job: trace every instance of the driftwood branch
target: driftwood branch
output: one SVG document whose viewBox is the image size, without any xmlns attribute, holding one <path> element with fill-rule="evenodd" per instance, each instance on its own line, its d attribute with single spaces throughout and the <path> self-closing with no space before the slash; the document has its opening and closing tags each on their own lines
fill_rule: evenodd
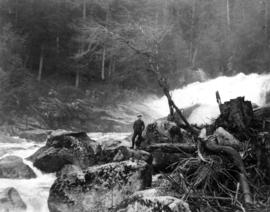
<svg viewBox="0 0 270 212">
<path fill-rule="evenodd" d="M 164 152 L 169 153 L 181 153 L 181 151 L 185 152 L 186 153 L 195 153 L 197 149 L 195 145 L 187 144 L 183 144 L 179 143 L 175 144 L 161 143 L 157 144 L 153 144 L 146 147 L 146 151 L 152 152 L 156 151 L 161 150 Z"/>
<path fill-rule="evenodd" d="M 170 112 L 170 115 L 173 116 L 175 111 L 179 116 L 181 118 L 185 125 L 183 127 L 187 130 L 193 134 L 197 136 L 199 132 L 189 124 L 189 123 L 181 111 L 176 105 L 172 99 L 172 98 L 169 91 L 169 86 L 166 78 L 162 76 L 161 72 L 160 74 L 159 66 L 158 62 L 154 62 L 156 57 L 158 53 L 158 43 L 155 44 L 156 51 L 152 52 L 139 49 L 130 41 L 119 35 L 112 32 L 108 32 L 114 37 L 121 42 L 124 43 L 137 54 L 144 56 L 147 59 L 149 63 L 150 71 L 155 74 L 158 81 L 159 86 L 162 88 L 164 94 L 167 98 Z M 177 123 L 179 127 L 181 124 Z"/>
</svg>

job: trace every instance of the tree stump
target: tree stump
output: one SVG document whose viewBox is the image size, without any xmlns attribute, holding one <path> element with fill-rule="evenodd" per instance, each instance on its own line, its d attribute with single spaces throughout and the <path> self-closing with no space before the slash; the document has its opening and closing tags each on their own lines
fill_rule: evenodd
<svg viewBox="0 0 270 212">
<path fill-rule="evenodd" d="M 244 97 L 239 97 L 226 102 L 222 103 L 224 104 L 219 104 L 220 112 L 221 114 L 217 119 L 215 123 L 216 128 L 218 127 L 222 127 L 231 133 L 239 135 L 241 137 L 245 137 L 249 136 L 249 129 L 252 124 L 254 117 L 252 105 L 250 101 L 246 101 L 245 102 Z"/>
</svg>

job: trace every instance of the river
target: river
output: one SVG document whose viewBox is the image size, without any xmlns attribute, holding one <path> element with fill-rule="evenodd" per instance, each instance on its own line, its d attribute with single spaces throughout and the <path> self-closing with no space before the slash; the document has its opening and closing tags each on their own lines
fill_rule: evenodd
<svg viewBox="0 0 270 212">
<path fill-rule="evenodd" d="M 37 178 L 31 179 L 6 179 L 0 178 L 0 192 L 9 187 L 14 187 L 19 193 L 23 200 L 27 206 L 27 212 L 48 212 L 47 199 L 49 195 L 49 190 L 51 186 L 56 178 L 54 173 L 52 174 L 45 174 L 43 173 L 33 166 L 32 162 L 24 159 L 31 155 L 41 147 L 41 146 L 45 145 L 45 141 L 41 143 L 39 143 L 32 141 L 28 141 L 25 139 L 16 138 L 12 137 L 9 142 L 0 143 L 0 152 L 5 152 L 0 158 L 10 155 L 14 155 L 23 158 L 25 163 L 31 167 L 37 176 Z M 121 140 L 127 137 L 130 133 L 88 133 L 88 136 L 97 141 L 101 143 L 114 140 Z"/>
<path fill-rule="evenodd" d="M 197 82 L 189 84 L 183 88 L 172 91 L 172 95 L 175 102 L 180 108 L 187 108 L 196 105 L 195 109 L 190 113 L 188 118 L 190 122 L 199 124 L 212 122 L 210 121 L 218 116 L 219 112 L 215 97 L 215 93 L 218 89 L 220 93 L 222 101 L 225 101 L 238 96 L 245 96 L 247 100 L 250 100 L 257 105 L 261 106 L 267 103 L 267 95 L 270 90 L 270 75 L 251 74 L 249 75 L 239 74 L 233 77 L 221 77 L 203 82 Z M 16 188 L 27 206 L 27 212 L 48 212 L 47 201 L 49 193 L 49 189 L 55 179 L 55 174 L 44 174 L 35 168 L 30 161 L 25 160 L 23 161 L 32 168 L 36 174 L 37 178 L 28 180 L 24 179 L 0 179 L 0 192 L 7 187 L 12 187 Z M 24 139 L 17 138 L 13 138 L 11 142 L 5 142 L 0 144 L 0 153 L 2 152 L 1 158 L 10 155 L 18 156 L 24 159 L 31 155 L 38 149 L 45 144 L 45 140 L 43 143 L 37 143 L 33 141 L 28 141 Z M 150 110 L 155 110 L 159 116 L 158 118 L 168 115 L 168 108 L 167 101 L 165 97 L 159 99 L 152 97 L 147 99 L 147 104 Z M 93 139 L 103 144 L 109 141 L 116 140 L 121 140 L 127 137 L 130 133 L 89 133 L 88 135 Z M 125 145 L 131 145 L 127 140 Z"/>
</svg>

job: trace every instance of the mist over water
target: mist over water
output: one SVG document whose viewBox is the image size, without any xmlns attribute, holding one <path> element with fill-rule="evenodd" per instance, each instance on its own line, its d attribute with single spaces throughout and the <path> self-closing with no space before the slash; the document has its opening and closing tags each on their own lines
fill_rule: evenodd
<svg viewBox="0 0 270 212">
<path fill-rule="evenodd" d="M 209 123 L 215 118 L 219 115 L 219 111 L 218 106 L 216 99 L 215 92 L 219 91 L 221 97 L 221 101 L 223 102 L 239 96 L 244 96 L 246 100 L 249 100 L 259 106 L 263 106 L 266 102 L 266 98 L 267 94 L 270 90 L 270 74 L 253 74 L 247 75 L 240 73 L 236 75 L 231 77 L 221 76 L 215 79 L 208 80 L 204 82 L 195 82 L 188 85 L 182 88 L 171 91 L 172 97 L 176 104 L 180 108 L 188 108 L 194 106 L 196 106 L 192 113 L 188 116 L 188 120 L 192 123 L 202 124 Z M 167 116 L 169 113 L 167 98 L 164 96 L 158 100 L 157 98 L 152 101 L 148 103 L 149 107 L 154 110 L 160 115 L 156 118 Z"/>
</svg>

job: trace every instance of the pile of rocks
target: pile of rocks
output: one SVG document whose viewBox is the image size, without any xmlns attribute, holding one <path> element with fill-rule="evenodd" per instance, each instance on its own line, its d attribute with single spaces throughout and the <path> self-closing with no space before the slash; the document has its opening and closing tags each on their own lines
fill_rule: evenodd
<svg viewBox="0 0 270 212">
<path fill-rule="evenodd" d="M 190 211 L 188 205 L 181 200 L 161 192 L 149 195 L 149 190 L 152 186 L 153 164 L 153 157 L 151 153 L 143 150 L 134 150 L 120 144 L 112 147 L 100 144 L 89 138 L 86 133 L 63 133 L 52 136 L 48 139 L 45 146 L 41 148 L 29 158 L 37 168 L 44 172 L 56 172 L 57 178 L 51 188 L 48 200 L 48 204 L 50 212 L 56 212 L 63 211 L 67 212 L 106 211 L 128 211 L 132 212 L 147 211 L 163 211 L 186 212 Z"/>
</svg>

